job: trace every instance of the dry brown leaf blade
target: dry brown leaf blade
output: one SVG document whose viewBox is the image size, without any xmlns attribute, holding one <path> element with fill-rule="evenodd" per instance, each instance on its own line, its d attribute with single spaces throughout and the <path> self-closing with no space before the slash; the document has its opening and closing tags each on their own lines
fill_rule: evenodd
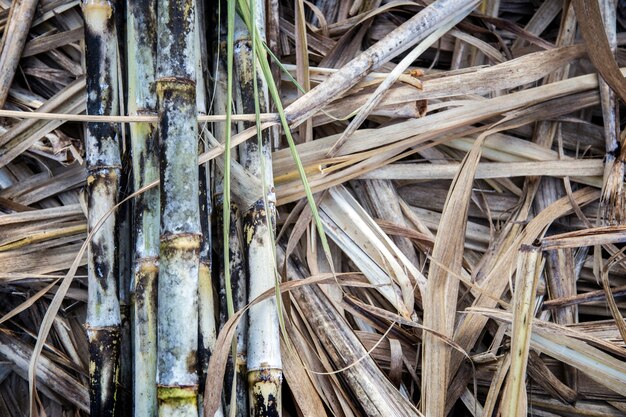
<svg viewBox="0 0 626 417">
<path fill-rule="evenodd" d="M 575 9 L 582 35 L 587 45 L 587 51 L 591 60 L 603 78 L 620 97 L 623 102 L 626 102 L 626 81 L 622 75 L 613 55 L 604 29 L 604 25 L 598 1 L 594 0 L 572 0 Z"/>
</svg>

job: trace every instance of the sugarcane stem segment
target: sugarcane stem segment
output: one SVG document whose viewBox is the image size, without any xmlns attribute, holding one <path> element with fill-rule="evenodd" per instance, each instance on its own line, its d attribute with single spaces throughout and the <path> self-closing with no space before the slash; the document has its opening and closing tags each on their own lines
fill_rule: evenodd
<svg viewBox="0 0 626 417">
<path fill-rule="evenodd" d="M 248 372 L 250 415 L 252 417 L 278 417 L 282 415 L 281 404 L 281 388 L 283 377 L 281 369 L 266 368 L 261 369 Z"/>
</svg>

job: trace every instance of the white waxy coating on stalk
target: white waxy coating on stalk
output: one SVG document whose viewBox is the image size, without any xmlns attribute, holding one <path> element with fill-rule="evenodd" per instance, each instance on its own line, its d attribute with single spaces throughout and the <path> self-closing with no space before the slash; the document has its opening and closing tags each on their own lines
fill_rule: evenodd
<svg viewBox="0 0 626 417">
<path fill-rule="evenodd" d="M 163 402 L 159 410 L 159 416 L 191 417 L 198 417 L 198 411 L 195 405 L 190 403 L 186 404 L 175 404 L 175 403 L 171 405 L 165 402 Z"/>
<path fill-rule="evenodd" d="M 134 294 L 133 312 L 134 322 L 134 358 L 133 376 L 134 395 L 133 413 L 136 417 L 155 416 L 157 412 L 156 367 L 157 357 L 157 307 L 156 303 L 158 268 L 157 262 L 160 248 L 159 193 L 157 189 L 151 189 L 138 196 L 135 201 L 134 210 L 134 232 L 135 242 L 133 290 Z M 128 69 L 128 110 L 130 115 L 156 111 L 155 72 L 156 66 L 156 2 L 152 0 L 130 2 L 127 9 Z M 134 189 L 137 190 L 159 178 L 158 163 L 158 149 L 155 123 L 132 123 L 130 127 L 133 164 Z"/>
<path fill-rule="evenodd" d="M 116 326 L 120 324 L 120 310 L 115 278 L 110 270 L 107 277 L 102 271 L 96 271 L 97 266 L 93 262 L 89 262 L 88 269 L 89 269 L 88 278 L 90 288 L 100 287 L 98 291 L 88 291 L 88 305 L 92 307 L 87 309 L 87 321 L 90 327 L 101 327 Z M 90 228 L 94 226 L 97 221 L 106 215 L 114 205 L 114 196 L 110 195 L 110 190 L 105 189 L 104 184 L 99 184 L 93 191 L 92 199 L 99 202 L 89 207 L 89 220 Z M 101 247 L 114 248 L 116 244 L 115 237 L 115 221 L 114 216 L 110 216 L 102 225 L 99 230 L 94 236 L 90 245 L 97 245 Z M 104 259 L 98 259 L 98 264 L 112 265 L 116 262 L 114 250 L 100 252 Z M 103 285 L 98 282 L 100 276 L 104 276 L 108 283 L 113 285 Z M 88 181 L 93 179 L 89 177 Z"/>
<path fill-rule="evenodd" d="M 88 256 L 88 299 L 86 328 L 89 341 L 90 362 L 89 366 L 90 402 L 90 414 L 104 417 L 113 416 L 115 408 L 119 366 L 121 317 L 117 289 L 119 268 L 116 213 L 113 209 L 118 200 L 121 160 L 119 150 L 118 125 L 99 121 L 87 124 L 85 133 L 86 163 L 89 175 L 87 180 L 88 202 L 88 230 L 94 233 L 89 243 Z M 119 112 L 117 67 L 118 63 L 117 38 L 112 6 L 110 1 L 89 1 L 84 3 L 86 58 L 87 114 L 110 116 Z M 100 225 L 105 215 L 110 217 Z"/>
<path fill-rule="evenodd" d="M 158 291 L 158 348 L 157 379 L 159 403 L 159 416 L 196 417 L 198 413 L 197 404 L 198 375 L 196 371 L 198 342 L 198 290 L 199 256 L 201 235 L 199 214 L 198 181 L 196 85 L 196 61 L 194 44 L 195 20 L 194 0 L 163 0 L 158 4 L 157 79 L 157 94 L 159 105 L 160 156 L 161 184 L 161 243 Z"/>
<path fill-rule="evenodd" d="M 158 330 L 159 352 L 157 376 L 158 384 L 170 386 L 194 386 L 198 384 L 198 377 L 196 372 L 190 372 L 188 360 L 195 364 L 195 356 L 197 348 L 197 319 L 198 315 L 197 300 L 197 287 L 189 277 L 198 276 L 198 263 L 189 254 L 178 250 L 167 263 L 161 261 L 159 280 L 159 316 Z M 163 281 L 169 278 L 169 283 Z"/>
<path fill-rule="evenodd" d="M 90 244 L 89 279 L 87 322 L 90 327 L 116 326 L 120 324 L 120 312 L 116 286 L 116 276 L 112 266 L 116 264 L 115 249 L 117 243 L 115 239 L 115 216 L 111 215 L 94 235 Z M 117 63 L 117 42 L 115 32 L 110 30 L 109 24 L 112 17 L 112 10 L 110 2 L 89 1 L 84 4 L 85 25 L 91 36 L 100 41 L 92 43 L 91 47 L 98 46 L 100 50 L 90 51 L 90 55 L 98 57 L 97 66 L 98 70 L 100 102 L 96 102 L 98 91 L 88 91 L 91 104 L 90 114 L 107 115 L 118 115 L 117 78 L 117 71 L 110 71 L 108 65 Z M 116 133 L 113 129 L 107 129 L 106 133 L 114 136 L 95 137 L 88 125 L 85 134 L 86 160 L 88 169 L 92 171 L 88 180 L 91 190 L 88 221 L 90 231 L 110 211 L 117 201 L 120 159 Z M 93 250 L 96 246 L 100 249 L 95 255 Z"/>
<path fill-rule="evenodd" d="M 128 87 L 128 111 L 130 115 L 137 114 L 138 110 L 156 109 L 156 96 L 154 87 L 155 75 L 155 51 L 148 45 L 144 45 L 138 44 L 137 40 L 141 39 L 142 35 L 136 26 L 140 23 L 130 7 L 127 20 L 127 30 L 128 72 L 129 76 Z M 155 11 L 145 11 L 146 15 L 155 13 Z M 150 17 L 156 19 L 156 15 Z M 135 124 L 130 124 L 131 128 Z M 150 30 L 148 27 L 143 29 Z M 145 22 L 141 22 L 145 26 Z"/>
<path fill-rule="evenodd" d="M 282 365 L 280 353 L 279 326 L 276 302 L 275 298 L 271 298 L 250 307 L 249 315 L 248 342 L 248 352 L 247 365 L 248 371 L 258 370 L 264 368 L 282 369 Z M 274 268 L 271 262 L 274 256 L 269 239 L 260 241 L 252 237 L 248 249 L 248 255 L 249 259 L 264 260 L 255 263 L 249 287 L 249 300 L 252 300 L 268 289 L 273 287 Z M 268 237 L 270 231 L 266 224 L 262 224 L 257 227 L 256 235 Z M 258 279 L 263 277 L 270 277 L 270 281 Z"/>
</svg>

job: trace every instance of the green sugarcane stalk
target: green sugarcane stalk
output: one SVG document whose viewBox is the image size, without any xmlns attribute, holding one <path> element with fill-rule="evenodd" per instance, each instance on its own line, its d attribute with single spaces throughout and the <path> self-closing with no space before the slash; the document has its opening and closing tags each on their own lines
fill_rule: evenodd
<svg viewBox="0 0 626 417">
<path fill-rule="evenodd" d="M 157 324 L 157 293 L 159 242 L 159 195 L 156 187 L 137 196 L 135 200 L 134 213 L 134 229 L 135 243 L 134 254 L 133 311 L 134 333 L 134 395 L 133 400 L 135 416 L 156 416 L 157 408 L 156 386 Z M 156 0 L 138 0 L 127 3 L 128 69 L 129 115 L 138 115 L 156 111 L 155 73 L 156 57 Z M 135 123 L 130 125 L 134 178 L 134 189 L 139 190 L 159 178 L 158 143 L 156 123 Z"/>
<path fill-rule="evenodd" d="M 158 340 L 157 379 L 158 416 L 196 417 L 198 413 L 197 403 L 198 383 L 196 350 L 198 346 L 198 284 L 201 231 L 199 219 L 197 131 L 195 32 L 195 2 L 191 0 L 164 0 L 158 3 L 157 32 L 157 76 L 156 87 L 159 111 L 161 204 L 161 242 L 158 290 Z"/>
<path fill-rule="evenodd" d="M 254 138 L 244 143 L 241 154 L 241 162 L 244 168 L 256 178 L 262 178 L 261 185 L 254 193 L 259 196 L 258 200 L 245 210 L 243 218 L 247 268 L 249 275 L 248 301 L 252 300 L 265 291 L 274 287 L 275 283 L 273 226 L 275 215 L 275 198 L 273 184 L 270 131 L 265 131 L 260 138 Z M 283 378 L 280 350 L 279 324 L 276 300 L 272 298 L 251 307 L 249 313 L 247 369 L 250 415 L 281 415 L 281 387 Z M 257 63 L 252 46 L 252 39 L 242 19 L 235 19 L 235 65 L 239 81 L 243 113 L 266 112 L 269 108 L 268 89 Z M 262 5 L 253 9 L 254 19 L 260 33 L 264 33 L 264 13 Z"/>
<path fill-rule="evenodd" d="M 94 235 L 88 250 L 88 300 L 86 329 L 89 341 L 90 359 L 89 369 L 90 377 L 90 410 L 92 416 L 113 416 L 116 408 L 116 392 L 119 368 L 120 334 L 120 308 L 117 291 L 118 266 L 116 228 L 116 215 L 108 218 Z M 119 107 L 117 66 L 118 62 L 116 33 L 113 4 L 109 1 L 89 0 L 82 3 L 85 22 L 87 109 L 88 115 L 117 115 Z M 88 173 L 87 189 L 88 193 L 88 225 L 90 232 L 103 216 L 113 209 L 118 199 L 121 164 L 117 125 L 113 123 L 97 122 L 88 123 L 85 134 L 86 162 Z"/>
</svg>

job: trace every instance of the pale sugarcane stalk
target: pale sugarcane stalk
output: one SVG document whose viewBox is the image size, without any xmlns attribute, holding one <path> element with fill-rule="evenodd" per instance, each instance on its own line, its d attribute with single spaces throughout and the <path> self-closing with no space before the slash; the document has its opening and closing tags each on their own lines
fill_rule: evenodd
<svg viewBox="0 0 626 417">
<path fill-rule="evenodd" d="M 113 416 L 116 408 L 116 391 L 119 365 L 120 309 L 117 290 L 118 267 L 116 229 L 116 216 L 110 216 L 93 236 L 88 253 L 88 299 L 86 328 L 90 346 L 90 408 L 92 416 Z M 87 105 L 87 113 L 91 115 L 118 115 L 117 38 L 112 3 L 108 1 L 89 0 L 82 3 L 85 22 Z M 86 162 L 88 173 L 88 220 L 89 230 L 93 229 L 103 216 L 113 209 L 118 200 L 121 165 L 117 125 L 113 123 L 88 123 L 85 134 Z"/>
<path fill-rule="evenodd" d="M 198 413 L 197 403 L 198 383 L 196 351 L 198 347 L 198 283 L 201 236 L 199 217 L 197 146 L 197 132 L 195 36 L 195 5 L 193 0 L 168 1 L 164 0 L 158 3 L 157 32 L 157 77 L 156 86 L 159 114 L 161 202 L 161 242 L 158 290 L 158 326 L 157 391 L 159 416 L 196 417 Z"/>
<path fill-rule="evenodd" d="M 270 135 L 267 131 L 262 134 L 260 148 L 258 138 L 251 139 L 242 146 L 241 161 L 243 167 L 255 177 L 264 179 L 256 192 L 259 198 L 244 214 L 244 230 L 247 268 L 249 273 L 249 283 L 248 300 L 252 300 L 275 285 L 275 269 L 273 230 L 275 203 L 273 184 Z M 250 416 L 264 415 L 277 416 L 281 415 L 281 386 L 283 377 L 280 350 L 279 326 L 277 305 L 274 297 L 250 307 L 249 314 L 247 366 Z M 269 107 L 267 85 L 261 74 L 260 69 L 255 72 L 254 67 L 257 63 L 252 48 L 252 42 L 243 21 L 235 19 L 235 65 L 239 79 L 243 113 L 265 112 Z M 258 7 L 252 9 L 259 33 L 264 34 L 264 4 L 260 1 Z M 259 97 L 258 110 L 255 102 L 255 94 Z"/>
<path fill-rule="evenodd" d="M 134 213 L 134 228 L 135 242 L 134 255 L 133 310 L 134 332 L 134 415 L 138 417 L 143 416 L 155 416 L 157 409 L 156 387 L 157 321 L 157 292 L 159 241 L 159 195 L 156 187 L 137 196 L 135 200 Z M 129 101 L 129 115 L 145 114 L 156 111 L 155 73 L 156 45 L 156 1 L 152 0 L 128 1 L 127 10 Z M 158 163 L 158 139 L 155 123 L 134 123 L 130 125 L 134 177 L 134 189 L 138 190 L 159 178 Z"/>
<path fill-rule="evenodd" d="M 228 240 L 229 252 L 229 265 L 224 265 L 220 277 L 221 290 L 223 294 L 221 308 L 225 322 L 227 313 L 226 286 L 224 269 L 229 267 L 233 307 L 233 311 L 238 311 L 244 308 L 247 303 L 247 275 L 245 269 L 243 246 L 243 237 L 240 214 L 237 203 L 231 203 L 229 212 L 230 218 L 230 223 Z M 247 344 L 247 322 L 243 319 L 237 328 L 236 356 L 229 359 L 225 376 L 226 384 L 225 394 L 226 404 L 231 401 L 233 378 L 237 380 L 235 388 L 236 416 L 241 417 L 247 415 L 248 392 L 246 382 Z M 215 114 L 226 114 L 227 98 L 226 85 L 227 75 L 224 67 L 218 62 L 216 67 L 217 79 L 218 83 L 213 103 Z M 215 180 L 215 205 L 219 213 L 219 224 L 223 224 L 225 214 L 223 208 L 223 175 L 218 175 Z M 213 131 L 216 137 L 225 138 L 226 132 L 225 123 L 215 123 Z M 220 157 L 216 161 L 216 167 L 223 172 L 224 158 Z M 224 246 L 223 228 L 218 228 L 220 246 Z M 222 50 L 222 57 L 227 54 Z M 212 143 L 213 147 L 218 143 Z"/>
</svg>

